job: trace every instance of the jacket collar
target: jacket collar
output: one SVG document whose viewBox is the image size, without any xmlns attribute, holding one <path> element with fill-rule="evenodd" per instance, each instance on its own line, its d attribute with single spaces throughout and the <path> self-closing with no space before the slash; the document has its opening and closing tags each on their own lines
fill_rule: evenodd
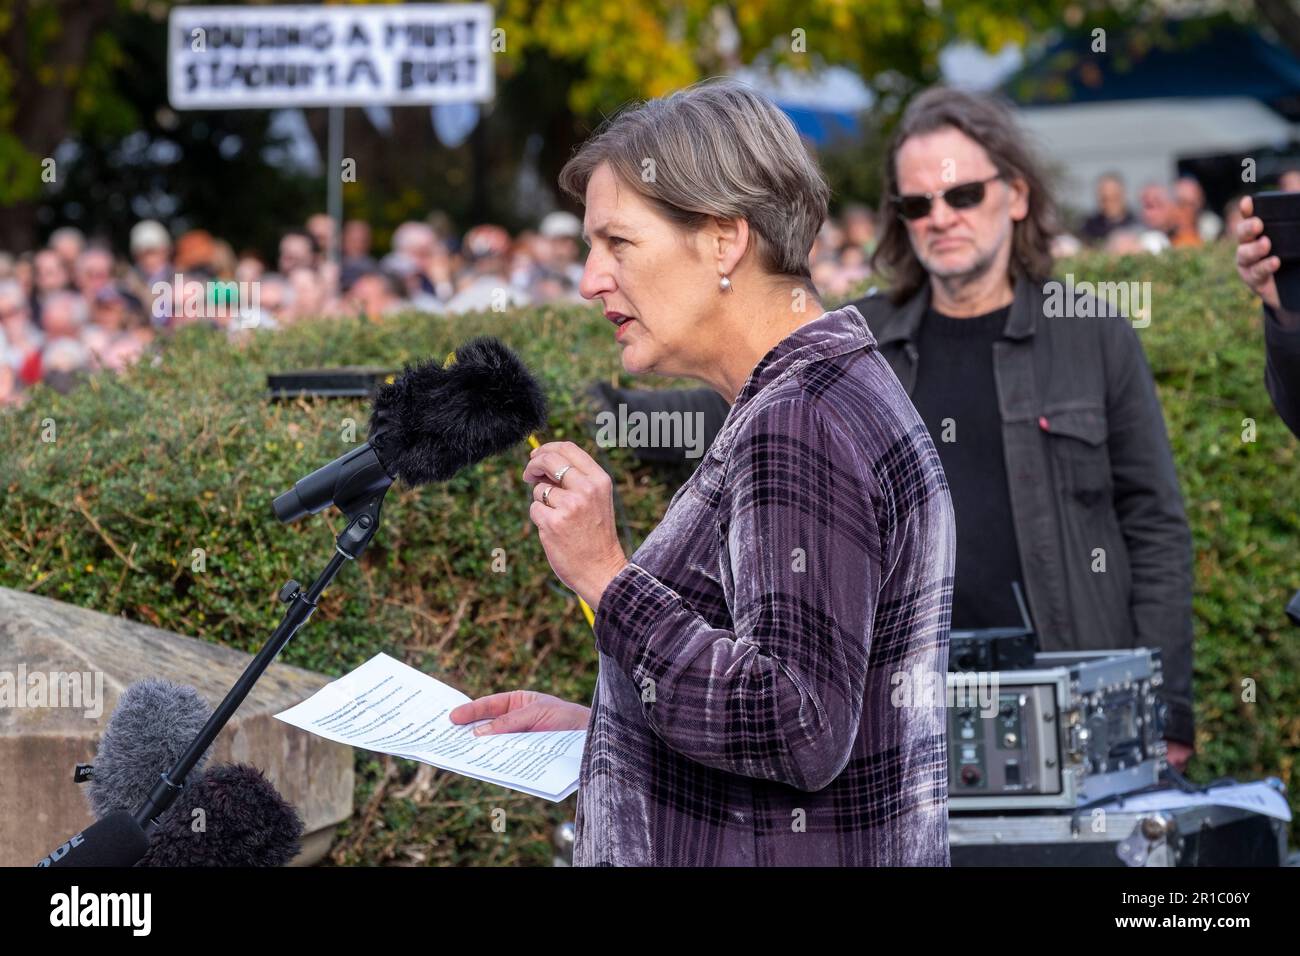
<svg viewBox="0 0 1300 956">
<path fill-rule="evenodd" d="M 1003 329 L 1003 336 L 1012 339 L 1025 339 L 1033 336 L 1036 329 L 1036 316 L 1042 312 L 1043 293 L 1041 285 L 1020 276 L 1015 282 L 1011 310 Z M 929 306 L 931 297 L 930 285 L 927 281 L 912 298 L 896 306 L 890 306 L 892 312 L 883 325 L 879 339 L 880 346 L 895 342 L 914 342 L 922 320 Z"/>
<path fill-rule="evenodd" d="M 709 447 L 708 455 L 720 461 L 725 461 L 742 418 L 741 411 L 765 388 L 808 364 L 865 348 L 876 348 L 877 341 L 861 312 L 852 304 L 830 311 L 798 328 L 775 346 L 758 362 L 741 388 L 718 435 Z"/>
<path fill-rule="evenodd" d="M 765 387 L 795 368 L 814 362 L 867 347 L 876 347 L 877 341 L 860 311 L 854 305 L 847 305 L 837 310 L 829 311 L 797 328 L 768 352 L 757 364 L 741 388 L 733 405 L 732 413 L 749 401 Z"/>
</svg>

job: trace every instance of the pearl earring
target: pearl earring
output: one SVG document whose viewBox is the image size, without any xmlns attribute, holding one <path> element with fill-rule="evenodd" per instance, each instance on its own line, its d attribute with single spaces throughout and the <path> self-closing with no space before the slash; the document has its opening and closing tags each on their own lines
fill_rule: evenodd
<svg viewBox="0 0 1300 956">
<path fill-rule="evenodd" d="M 732 288 L 730 279 L 726 275 L 722 275 L 719 282 L 720 289 L 724 292 L 728 291 Z"/>
</svg>

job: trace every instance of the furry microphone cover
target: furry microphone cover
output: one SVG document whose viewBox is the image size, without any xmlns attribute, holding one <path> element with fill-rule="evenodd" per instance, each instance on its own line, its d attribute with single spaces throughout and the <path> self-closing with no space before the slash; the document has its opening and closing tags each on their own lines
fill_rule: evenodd
<svg viewBox="0 0 1300 956">
<path fill-rule="evenodd" d="M 411 486 L 449 480 L 457 471 L 510 448 L 547 424 L 547 403 L 543 390 L 519 358 L 496 338 L 480 337 L 457 348 L 455 361 L 445 367 L 432 359 L 408 368 L 395 381 L 377 388 L 370 424 L 370 442 L 388 474 Z"/>
<path fill-rule="evenodd" d="M 137 811 L 158 782 L 160 774 L 169 771 L 199 733 L 211 714 L 209 706 L 194 688 L 167 680 L 150 678 L 132 683 L 122 693 L 101 739 L 93 764 L 93 772 L 84 792 L 92 812 L 97 820 L 116 810 Z M 191 773 L 198 775 L 211 752 L 209 747 Z"/>
<path fill-rule="evenodd" d="M 304 824 L 295 808 L 285 799 L 258 768 L 245 764 L 214 766 L 186 786 L 151 837 L 149 851 L 137 865 L 143 867 L 198 867 L 202 866 L 271 867 L 287 865 L 300 851 Z"/>
</svg>

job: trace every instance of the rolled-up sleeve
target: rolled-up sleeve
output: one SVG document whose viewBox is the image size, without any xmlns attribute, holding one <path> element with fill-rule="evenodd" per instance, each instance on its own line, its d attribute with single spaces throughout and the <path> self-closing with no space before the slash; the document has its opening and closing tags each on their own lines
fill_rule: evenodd
<svg viewBox="0 0 1300 956">
<path fill-rule="evenodd" d="M 723 567 L 719 568 L 731 613 L 731 628 L 712 626 L 681 594 L 633 562 L 612 580 L 599 603 L 595 625 L 598 648 L 620 666 L 640 690 L 649 727 L 674 751 L 707 766 L 812 791 L 827 786 L 845 767 L 862 718 L 868 656 L 881 579 L 882 548 L 876 506 L 881 500 L 874 470 L 830 411 L 799 395 L 757 407 L 733 440 L 717 514 Z"/>
</svg>

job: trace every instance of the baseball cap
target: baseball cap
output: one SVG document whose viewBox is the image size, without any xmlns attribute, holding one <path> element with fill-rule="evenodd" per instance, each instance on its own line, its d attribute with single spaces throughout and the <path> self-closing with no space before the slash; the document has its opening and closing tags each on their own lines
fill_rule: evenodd
<svg viewBox="0 0 1300 956">
<path fill-rule="evenodd" d="M 171 238 L 165 227 L 155 220 L 144 220 L 135 224 L 130 233 L 129 246 L 132 254 L 153 249 L 171 249 Z"/>
<path fill-rule="evenodd" d="M 582 230 L 581 223 L 573 214 L 563 211 L 557 211 L 549 214 L 542 219 L 539 228 L 540 235 L 546 238 L 580 238 Z"/>
</svg>

